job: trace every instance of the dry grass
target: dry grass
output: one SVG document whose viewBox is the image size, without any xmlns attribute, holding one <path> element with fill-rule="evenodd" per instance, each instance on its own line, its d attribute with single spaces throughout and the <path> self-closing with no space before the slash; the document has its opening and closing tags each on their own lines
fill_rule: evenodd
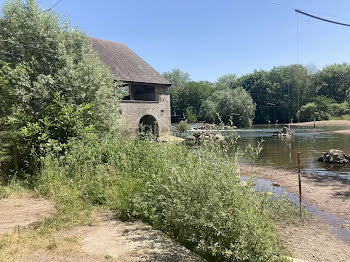
<svg viewBox="0 0 350 262">
<path fill-rule="evenodd" d="M 83 254 L 80 242 L 78 238 L 73 236 L 71 237 L 64 237 L 54 233 L 56 232 L 43 232 L 42 230 L 32 229 L 26 230 L 18 226 L 14 231 L 4 234 L 0 239 L 0 261 L 19 261 L 23 257 L 28 254 L 39 251 L 65 255 L 74 254 Z"/>
</svg>

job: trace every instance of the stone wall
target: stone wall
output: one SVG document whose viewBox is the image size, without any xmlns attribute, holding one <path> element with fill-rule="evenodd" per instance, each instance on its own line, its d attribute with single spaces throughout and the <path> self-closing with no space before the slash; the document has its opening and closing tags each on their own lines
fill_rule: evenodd
<svg viewBox="0 0 350 262">
<path fill-rule="evenodd" d="M 170 95 L 167 93 L 158 93 L 159 97 L 159 101 L 148 101 L 126 100 L 122 100 L 120 105 L 121 107 L 121 120 L 123 128 L 131 135 L 137 135 L 139 131 L 139 123 L 141 118 L 146 115 L 150 115 L 154 116 L 157 120 L 158 124 L 159 136 L 169 135 L 171 131 L 171 122 L 170 99 Z"/>
</svg>

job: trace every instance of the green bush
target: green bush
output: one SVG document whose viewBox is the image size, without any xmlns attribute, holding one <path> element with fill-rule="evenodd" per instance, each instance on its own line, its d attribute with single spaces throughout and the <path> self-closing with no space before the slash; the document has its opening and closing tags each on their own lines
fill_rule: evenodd
<svg viewBox="0 0 350 262">
<path fill-rule="evenodd" d="M 315 103 L 312 102 L 302 106 L 297 113 L 297 118 L 298 116 L 299 121 L 303 122 L 312 121 L 316 118 L 316 112 L 317 108 Z"/>
<path fill-rule="evenodd" d="M 214 146 L 214 150 L 206 147 L 193 151 L 181 145 L 169 144 L 159 144 L 148 141 L 133 140 L 124 138 L 111 138 L 102 140 L 93 140 L 89 142 L 75 142 L 71 150 L 64 158 L 46 157 L 41 174 L 37 182 L 39 191 L 53 196 L 58 195 L 61 187 L 65 188 L 66 195 L 70 187 L 74 196 L 87 203 L 108 205 L 118 216 L 125 219 L 140 218 L 169 235 L 203 256 L 219 261 L 276 261 L 275 255 L 282 251 L 274 234 L 273 223 L 270 215 L 272 206 L 266 195 L 255 191 L 251 182 L 247 186 L 240 183 L 237 161 L 225 157 L 226 151 Z"/>
<path fill-rule="evenodd" d="M 190 129 L 190 125 L 186 122 L 188 121 L 180 121 L 177 127 L 177 131 L 181 132 L 179 133 L 184 133 L 188 131 Z"/>
<path fill-rule="evenodd" d="M 188 107 L 187 109 L 186 107 L 185 116 L 186 118 L 189 123 L 195 123 L 197 121 L 197 117 L 195 113 L 193 111 L 192 107 Z"/>
<path fill-rule="evenodd" d="M 348 114 L 350 113 L 349 104 L 346 102 L 338 104 L 339 103 L 334 103 L 330 104 L 329 109 L 330 107 L 330 112 L 331 116 L 336 117 L 342 117 L 340 116 Z"/>
<path fill-rule="evenodd" d="M 319 120 L 327 120 L 331 118 L 331 116 L 339 116 L 348 112 L 348 107 L 347 103 L 337 104 L 332 102 L 333 100 L 323 97 L 317 97 L 314 102 L 307 103 L 307 104 L 302 106 L 297 113 L 297 117 L 299 117 L 298 119 L 303 122 L 306 121 L 313 121 L 314 119 Z"/>
</svg>

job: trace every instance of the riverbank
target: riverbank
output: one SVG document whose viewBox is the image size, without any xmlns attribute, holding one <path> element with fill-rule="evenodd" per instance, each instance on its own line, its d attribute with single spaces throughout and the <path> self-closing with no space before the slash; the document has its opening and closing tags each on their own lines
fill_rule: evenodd
<svg viewBox="0 0 350 262">
<path fill-rule="evenodd" d="M 343 219 L 350 220 L 350 180 L 344 179 L 334 176 L 326 176 L 314 175 L 302 173 L 302 192 L 303 200 L 324 210 L 332 214 L 342 217 Z M 265 179 L 273 182 L 279 185 L 289 192 L 296 194 L 298 194 L 298 176 L 296 172 L 280 169 L 261 167 L 242 166 L 241 164 L 240 169 L 242 175 L 247 176 L 250 174 L 256 176 L 254 177 Z"/>
<path fill-rule="evenodd" d="M 292 253 L 294 257 L 307 261 L 349 261 L 350 253 L 350 244 L 340 241 L 334 233 L 334 228 L 316 215 L 304 221 L 301 225 L 296 225 L 288 223 L 278 223 L 277 226 L 278 233 L 282 242 Z M 346 220 L 350 220 L 350 181 L 336 177 L 310 175 L 308 174 L 302 174 L 302 192 L 303 200 L 316 207 L 327 212 L 341 217 Z M 289 192 L 298 195 L 298 174 L 287 170 L 262 167 L 241 166 L 240 165 L 241 176 L 247 176 L 252 175 L 259 179 L 264 179 L 273 182 L 275 186 L 280 186 Z"/>
<path fill-rule="evenodd" d="M 350 121 L 346 120 L 323 120 L 321 121 L 315 121 L 316 127 L 334 126 L 350 126 Z M 313 126 L 314 124 L 314 122 L 312 121 L 309 122 L 293 123 L 289 125 L 296 126 Z"/>
</svg>

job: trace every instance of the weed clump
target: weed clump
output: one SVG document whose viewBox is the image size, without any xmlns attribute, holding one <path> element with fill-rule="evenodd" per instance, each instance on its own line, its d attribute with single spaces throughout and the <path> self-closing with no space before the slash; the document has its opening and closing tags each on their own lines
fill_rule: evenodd
<svg viewBox="0 0 350 262">
<path fill-rule="evenodd" d="M 175 239 L 204 257 L 218 261 L 279 261 L 278 255 L 282 250 L 274 234 L 273 222 L 269 214 L 271 207 L 266 195 L 255 191 L 253 183 L 241 183 L 237 161 L 228 158 L 224 147 L 213 146 L 200 148 L 194 151 L 181 145 L 153 143 L 147 140 L 138 140 L 116 137 L 100 140 L 96 139 L 86 142 L 76 142 L 69 153 L 63 158 L 48 156 L 44 160 L 42 170 L 37 182 L 39 192 L 56 197 L 63 193 L 64 197 L 58 197 L 58 201 L 66 201 L 67 195 L 77 200 L 78 208 L 83 209 L 85 205 L 105 205 L 112 209 L 122 219 L 140 218 Z"/>
</svg>

